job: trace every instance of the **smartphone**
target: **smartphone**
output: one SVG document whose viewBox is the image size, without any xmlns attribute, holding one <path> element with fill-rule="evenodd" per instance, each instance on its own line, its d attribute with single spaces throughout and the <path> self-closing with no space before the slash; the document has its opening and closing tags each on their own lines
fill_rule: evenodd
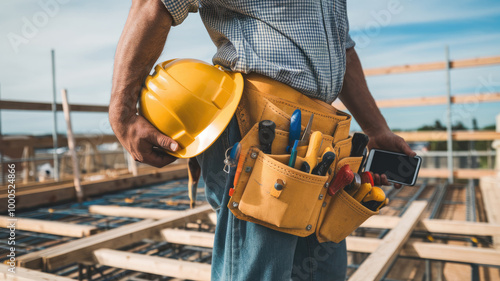
<svg viewBox="0 0 500 281">
<path fill-rule="evenodd" d="M 385 174 L 390 182 L 413 186 L 416 182 L 422 160 L 420 156 L 410 157 L 405 154 L 375 149 L 372 149 L 368 156 L 365 171 L 370 171 L 379 174 Z"/>
</svg>

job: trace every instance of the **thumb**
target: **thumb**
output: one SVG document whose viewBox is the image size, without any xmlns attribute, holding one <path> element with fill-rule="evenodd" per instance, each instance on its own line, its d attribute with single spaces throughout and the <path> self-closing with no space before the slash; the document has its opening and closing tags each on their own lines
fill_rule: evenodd
<svg viewBox="0 0 500 281">
<path fill-rule="evenodd" d="M 416 156 L 416 152 L 413 151 L 408 144 L 404 139 L 400 138 L 399 141 L 399 145 L 398 145 L 400 150 L 405 154 L 411 157 L 412 157 Z"/>
<path fill-rule="evenodd" d="M 155 132 L 150 139 L 151 143 L 159 147 L 173 152 L 177 151 L 179 147 L 178 143 L 169 137 L 159 132 Z"/>
</svg>

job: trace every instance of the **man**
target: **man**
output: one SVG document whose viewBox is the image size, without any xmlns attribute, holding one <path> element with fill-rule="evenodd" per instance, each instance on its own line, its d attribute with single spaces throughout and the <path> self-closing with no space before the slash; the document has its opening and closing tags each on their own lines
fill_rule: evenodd
<svg viewBox="0 0 500 281">
<path fill-rule="evenodd" d="M 188 13 L 199 11 L 206 27 L 218 50 L 212 62 L 237 72 L 260 74 L 290 86 L 308 96 L 330 103 L 338 96 L 370 138 L 369 147 L 402 152 L 411 156 L 415 155 L 404 140 L 391 132 L 368 90 L 359 60 L 353 47 L 354 43 L 349 37 L 345 0 L 319 1 L 288 1 L 282 0 L 254 1 L 134 0 L 116 52 L 112 94 L 109 110 L 110 122 L 118 139 L 137 161 L 160 167 L 176 160 L 156 147 L 176 152 L 179 144 L 158 131 L 142 117 L 136 114 L 136 105 L 143 82 L 162 52 L 170 27 L 182 23 Z M 236 219 L 227 209 L 227 183 L 221 173 L 223 167 L 224 151 L 240 138 L 237 123 L 233 120 L 218 141 L 198 158 L 207 184 L 206 193 L 208 200 L 217 212 L 218 219 L 212 264 L 212 280 L 344 280 L 347 264 L 345 243 L 319 243 L 314 235 L 303 238 L 278 232 L 256 224 Z M 376 184 L 388 184 L 386 175 L 375 175 Z"/>
</svg>

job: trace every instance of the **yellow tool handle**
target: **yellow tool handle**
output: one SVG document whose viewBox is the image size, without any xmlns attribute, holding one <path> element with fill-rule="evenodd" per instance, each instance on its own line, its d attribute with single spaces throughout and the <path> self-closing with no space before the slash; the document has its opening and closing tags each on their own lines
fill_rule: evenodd
<svg viewBox="0 0 500 281">
<path fill-rule="evenodd" d="M 322 133 L 318 131 L 314 131 L 310 137 L 308 149 L 305 156 L 304 162 L 308 163 L 311 171 L 317 165 L 318 161 L 319 154 L 322 143 L 323 137 L 322 138 Z"/>
<path fill-rule="evenodd" d="M 353 198 L 359 202 L 361 202 L 366 195 L 372 190 L 372 185 L 369 183 L 363 183 L 359 189 L 354 195 Z"/>
</svg>

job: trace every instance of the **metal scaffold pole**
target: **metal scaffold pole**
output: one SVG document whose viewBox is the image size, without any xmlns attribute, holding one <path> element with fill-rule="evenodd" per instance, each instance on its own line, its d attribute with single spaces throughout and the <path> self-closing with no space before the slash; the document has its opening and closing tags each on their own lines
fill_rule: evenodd
<svg viewBox="0 0 500 281">
<path fill-rule="evenodd" d="M 55 67 L 55 50 L 53 49 L 51 50 L 52 72 L 53 95 L 52 105 L 53 121 L 53 129 L 52 133 L 53 141 L 53 150 L 54 172 L 54 178 L 57 182 L 58 181 L 60 180 L 59 173 L 59 161 L 57 153 L 58 144 L 57 137 L 57 113 L 56 90 Z"/>
<path fill-rule="evenodd" d="M 447 102 L 447 152 L 448 176 L 448 182 L 453 184 L 453 173 L 454 169 L 453 160 L 453 149 L 452 144 L 453 146 L 452 131 L 452 126 L 451 95 L 451 88 L 450 67 L 449 48 L 447 45 L 445 48 L 446 76 L 446 80 Z"/>
</svg>

